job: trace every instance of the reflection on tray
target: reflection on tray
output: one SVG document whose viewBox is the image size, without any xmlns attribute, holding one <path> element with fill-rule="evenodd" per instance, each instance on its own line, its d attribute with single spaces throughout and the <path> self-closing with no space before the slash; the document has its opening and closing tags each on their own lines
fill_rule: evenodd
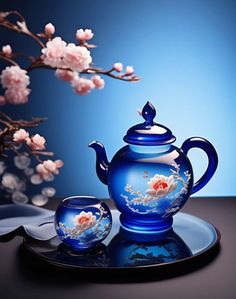
<svg viewBox="0 0 236 299">
<path fill-rule="evenodd" d="M 173 262 L 177 260 L 184 259 L 192 256 L 192 252 L 184 242 L 172 229 L 167 232 L 163 233 L 158 236 L 155 241 L 142 241 L 142 234 L 136 234 L 138 235 L 127 233 L 121 228 L 119 233 L 113 238 L 108 247 L 108 255 L 111 257 L 112 265 L 110 266 L 127 267 L 143 266 L 146 265 L 168 263 Z"/>
<path fill-rule="evenodd" d="M 80 268 L 89 268 L 93 267 L 97 268 L 102 267 L 108 267 L 109 265 L 109 259 L 107 253 L 107 247 L 103 244 L 99 244 L 93 251 L 86 253 L 77 253 L 73 251 L 63 243 L 60 243 L 57 247 L 57 249 L 53 251 L 45 253 L 44 251 L 44 256 L 48 259 L 56 259 L 57 261 L 58 262 L 62 264 L 69 265 L 72 267 Z"/>
<path fill-rule="evenodd" d="M 62 243 L 58 244 L 57 249 L 49 252 L 44 252 L 44 257 L 51 259 L 55 259 L 59 262 L 65 264 L 78 267 L 133 267 L 162 264 L 174 262 L 178 260 L 185 259 L 192 256 L 192 252 L 185 243 L 172 229 L 167 232 L 157 235 L 154 241 L 144 241 L 146 235 L 128 233 L 121 228 L 118 234 L 117 233 L 108 245 L 100 244 L 94 251 L 84 254 L 78 254 L 72 251 Z"/>
</svg>

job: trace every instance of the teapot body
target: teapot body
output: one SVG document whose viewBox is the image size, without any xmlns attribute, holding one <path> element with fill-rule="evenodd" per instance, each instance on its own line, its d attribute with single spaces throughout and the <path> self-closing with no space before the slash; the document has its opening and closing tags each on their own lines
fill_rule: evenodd
<svg viewBox="0 0 236 299">
<path fill-rule="evenodd" d="M 172 145 L 156 146 L 147 146 L 127 145 L 120 149 L 113 158 L 110 164 L 108 174 L 108 187 L 111 198 L 113 199 L 117 208 L 121 213 L 120 221 L 123 227 L 132 231 L 140 230 L 153 232 L 156 231 L 162 231 L 169 228 L 172 224 L 172 216 L 181 209 L 189 198 L 193 185 L 193 173 L 191 164 L 188 158 L 182 150 Z"/>
<path fill-rule="evenodd" d="M 116 153 L 111 162 L 108 161 L 104 145 L 97 141 L 94 141 L 88 145 L 95 150 L 97 158 L 96 161 L 96 169 L 98 177 L 104 184 L 108 185 L 109 192 L 116 205 L 117 209 L 121 212 L 120 221 L 124 229 L 131 232 L 137 232 L 150 234 L 164 231 L 171 228 L 173 221 L 173 215 L 183 207 L 190 195 L 200 190 L 209 182 L 216 170 L 218 162 L 218 157 L 214 147 L 207 139 L 200 137 L 192 137 L 184 141 L 180 149 L 172 144 L 176 139 L 169 128 L 154 122 L 156 111 L 153 105 L 148 101 L 142 110 L 142 115 L 145 121 L 130 128 L 127 132 L 123 139 L 128 144 L 122 148 Z M 197 182 L 193 182 L 193 172 L 191 164 L 187 156 L 189 150 L 196 148 L 203 150 L 206 154 L 208 159 L 208 164 L 206 170 Z"/>
</svg>

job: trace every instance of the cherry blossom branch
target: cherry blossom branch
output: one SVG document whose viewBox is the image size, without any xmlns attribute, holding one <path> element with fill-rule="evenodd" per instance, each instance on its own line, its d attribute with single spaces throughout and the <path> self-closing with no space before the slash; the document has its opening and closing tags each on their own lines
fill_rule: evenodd
<svg viewBox="0 0 236 299">
<path fill-rule="evenodd" d="M 4 117 L 6 120 L 11 121 L 13 120 L 6 114 L 2 111 L 0 111 L 0 116 Z"/>
<path fill-rule="evenodd" d="M 34 118 L 30 121 L 20 120 L 13 120 L 7 115 L 4 112 L 0 111 L 0 123 L 1 123 L 6 126 L 6 128 L 0 132 L 0 133 L 1 155 L 5 149 L 8 149 L 12 151 L 17 155 L 21 154 L 15 148 L 17 142 L 14 142 L 14 134 L 21 129 L 24 128 L 36 127 L 37 126 L 44 121 L 44 118 Z M 37 161 L 42 162 L 42 160 L 38 160 L 38 155 L 51 156 L 54 154 L 51 152 L 30 150 L 30 146 L 27 146 L 27 151 L 28 149 L 29 154 L 33 155 L 37 160 Z"/>
<path fill-rule="evenodd" d="M 8 122 L 1 119 L 0 118 L 0 123 L 2 123 L 3 124 L 9 128 L 13 128 L 13 126 Z M 0 136 L 1 134 L 3 132 L 0 132 Z"/>
<path fill-rule="evenodd" d="M 33 62 L 35 59 L 35 57 L 27 55 L 23 53 L 19 52 L 15 52 L 13 55 L 13 57 L 21 57 L 26 58 L 26 59 L 31 61 L 33 64 Z"/>
<path fill-rule="evenodd" d="M 0 58 L 10 65 L 5 67 L 1 72 L 0 77 L 0 84 L 4 90 L 4 94 L 0 96 L 0 106 L 7 104 L 24 104 L 28 102 L 28 97 L 31 91 L 29 87 L 30 83 L 30 71 L 41 68 L 55 71 L 56 77 L 70 84 L 76 94 L 85 95 L 95 89 L 103 89 L 105 85 L 105 81 L 100 75 L 124 81 L 134 82 L 139 80 L 140 78 L 134 74 L 134 68 L 128 65 L 123 71 L 123 65 L 119 62 L 115 63 L 111 68 L 107 70 L 94 66 L 91 52 L 96 46 L 88 42 L 93 38 L 94 34 L 91 29 L 78 29 L 75 35 L 76 43 L 67 43 L 59 36 L 54 37 L 55 29 L 54 25 L 50 23 L 46 24 L 43 31 L 36 34 L 30 31 L 25 19 L 21 13 L 13 9 L 12 11 L 0 12 L 0 26 L 16 32 L 31 37 L 40 47 L 41 51 L 34 56 L 30 56 L 24 53 L 13 51 L 10 44 L 4 45 L 0 51 Z M 37 185 L 45 181 L 52 181 L 55 175 L 59 174 L 59 170 L 63 165 L 62 160 L 42 160 L 41 156 L 50 157 L 55 154 L 46 150 L 44 137 L 37 134 L 30 136 L 28 129 L 36 127 L 46 119 L 38 117 L 29 121 L 25 120 L 15 120 L 0 110 L 0 157 L 7 157 L 6 152 L 11 150 L 14 154 L 14 163 L 17 168 L 23 170 L 25 175 L 31 183 Z M 0 182 L 0 187 L 10 193 L 13 201 L 22 202 L 28 202 L 28 197 L 21 192 L 26 190 L 21 185 L 25 183 L 16 176 L 3 171 L 8 167 L 0 160 L 0 175 L 2 175 Z M 18 57 L 22 57 L 27 59 L 26 67 L 22 68 L 20 63 L 18 63 Z M 34 157 L 39 164 L 33 169 L 29 166 L 31 162 L 30 156 Z M 38 202 L 38 196 L 45 202 L 43 190 L 42 194 L 36 196 L 35 202 L 31 199 L 32 203 Z M 54 188 L 54 191 L 48 191 L 49 197 L 56 193 Z"/>
<path fill-rule="evenodd" d="M 45 47 L 44 43 L 33 33 L 29 30 L 26 24 L 26 22 L 23 16 L 17 11 L 13 10 L 13 11 L 4 12 L 0 12 L 0 26 L 2 26 L 9 29 L 26 35 L 32 38 L 43 48 Z M 21 21 L 17 21 L 16 24 L 16 25 L 5 18 L 11 15 L 15 15 L 19 17 Z"/>
<path fill-rule="evenodd" d="M 10 58 L 0 54 L 0 59 L 4 60 L 8 62 L 13 65 L 18 66 L 19 66 L 14 60 Z"/>
<path fill-rule="evenodd" d="M 0 110 L 0 123 L 5 126 L 0 133 L 0 156 L 6 158 L 9 156 L 5 153 L 10 150 L 15 154 L 14 163 L 17 168 L 24 170 L 24 173 L 31 183 L 36 185 L 40 184 L 44 181 L 52 181 L 55 175 L 59 174 L 59 168 L 63 167 L 63 162 L 60 160 L 42 160 L 40 156 L 48 157 L 52 157 L 54 153 L 46 150 L 45 145 L 46 140 L 38 134 L 29 137 L 29 132 L 22 128 L 34 127 L 40 124 L 45 119 L 38 117 L 29 121 L 21 120 L 14 120 L 3 112 Z M 5 173 L 2 177 L 0 184 L 0 188 L 4 189 L 11 194 L 13 202 L 23 200 L 28 202 L 28 197 L 23 193 L 18 190 L 24 191 L 25 182 L 20 180 L 13 174 L 9 173 Z M 31 164 L 30 155 L 34 158 L 38 164 L 35 169 L 27 167 Z M 49 197 L 55 195 L 55 189 L 50 187 L 46 189 Z M 37 204 L 38 198 L 44 200 L 45 187 L 42 191 L 42 195 L 35 196 L 35 204 Z M 6 167 L 3 161 L 0 161 L 1 175 Z M 34 200 L 32 197 L 32 201 L 34 204 Z"/>
<path fill-rule="evenodd" d="M 115 71 L 115 68 L 113 68 L 109 70 L 104 70 L 97 68 L 90 68 L 81 72 L 81 73 L 86 74 L 100 74 L 108 76 L 119 80 L 128 81 L 139 81 L 140 79 L 140 77 L 132 75 L 131 77 L 129 74 L 117 75 L 112 72 Z"/>
<path fill-rule="evenodd" d="M 49 151 L 45 152 L 46 151 L 42 152 L 44 151 L 31 151 L 32 154 L 37 155 L 52 156 L 55 154 L 52 152 L 47 152 Z"/>
<path fill-rule="evenodd" d="M 91 67 L 92 61 L 90 50 L 97 47 L 87 41 L 93 38 L 94 34 L 91 29 L 80 29 L 76 31 L 77 44 L 73 43 L 67 43 L 58 36 L 53 38 L 55 31 L 53 24 L 49 23 L 44 27 L 44 32 L 34 34 L 29 30 L 24 17 L 16 10 L 5 12 L 0 12 L 0 25 L 14 31 L 28 35 L 36 41 L 42 48 L 40 56 L 30 56 L 20 53 L 13 53 L 10 45 L 3 46 L 0 54 L 0 58 L 13 65 L 3 70 L 0 78 L 0 82 L 5 90 L 4 96 L 0 96 L 0 106 L 7 103 L 14 104 L 25 104 L 28 100 L 28 96 L 31 91 L 28 87 L 30 80 L 28 73 L 34 69 L 41 68 L 55 70 L 55 75 L 60 79 L 71 84 L 74 91 L 80 95 L 85 95 L 94 89 L 103 89 L 105 85 L 105 80 L 99 76 L 101 75 L 124 81 L 135 82 L 140 80 L 139 76 L 134 75 L 134 68 L 131 66 L 127 66 L 124 72 L 122 63 L 115 63 L 112 68 L 105 70 L 103 68 Z M 30 64 L 23 70 L 15 60 L 18 56 L 22 56 L 30 60 Z M 19 20 L 14 23 L 7 19 L 10 15 L 15 15 Z M 41 38 L 46 40 L 45 45 Z M 80 75 L 88 75 L 87 77 Z"/>
<path fill-rule="evenodd" d="M 49 152 L 42 152 L 38 153 L 40 152 L 29 151 L 30 154 L 35 158 L 38 163 L 43 163 L 43 160 L 39 158 L 40 155 L 45 156 L 53 156 L 53 153 Z"/>
<path fill-rule="evenodd" d="M 135 82 L 140 80 L 141 79 L 137 76 L 132 75 L 132 76 L 124 74 L 122 75 L 117 75 L 112 72 L 116 70 L 113 68 L 108 70 L 104 70 L 99 68 L 88 68 L 83 71 L 79 72 L 82 74 L 86 74 L 91 75 L 100 74 L 111 77 L 115 79 L 121 80 L 124 81 L 135 81 Z M 52 70 L 57 70 L 58 68 L 49 66 L 50 65 L 45 65 L 40 58 L 37 58 L 33 63 L 26 68 L 27 71 L 29 72 L 35 69 L 42 68 Z M 60 69 L 60 67 L 59 70 L 66 71 L 73 71 L 70 69 L 66 68 Z"/>
<path fill-rule="evenodd" d="M 11 123 L 16 126 L 20 128 L 24 127 L 28 128 L 35 127 L 39 126 L 42 122 L 46 120 L 48 118 L 36 117 L 32 119 L 32 121 L 19 120 L 15 121 L 17 120 L 12 120 Z"/>
<path fill-rule="evenodd" d="M 21 120 L 13 120 L 7 115 L 4 112 L 0 111 L 0 118 L 0 122 L 7 126 L 7 127 L 16 129 L 16 130 L 20 128 L 29 127 L 36 127 L 44 121 L 46 120 L 46 118 L 40 117 L 33 117 L 31 121 Z M 1 118 L 2 116 L 4 119 Z"/>
</svg>

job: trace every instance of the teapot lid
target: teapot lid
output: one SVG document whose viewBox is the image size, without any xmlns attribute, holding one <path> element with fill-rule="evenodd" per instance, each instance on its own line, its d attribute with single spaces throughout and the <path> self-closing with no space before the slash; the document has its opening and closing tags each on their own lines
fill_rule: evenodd
<svg viewBox="0 0 236 299">
<path fill-rule="evenodd" d="M 153 105 L 148 101 L 142 110 L 142 115 L 145 120 L 145 122 L 138 124 L 134 126 L 129 129 L 124 137 L 124 141 L 130 144 L 141 145 L 163 145 L 173 143 L 176 139 L 170 130 L 166 127 L 162 125 L 158 124 L 153 121 L 156 115 L 156 111 Z"/>
</svg>

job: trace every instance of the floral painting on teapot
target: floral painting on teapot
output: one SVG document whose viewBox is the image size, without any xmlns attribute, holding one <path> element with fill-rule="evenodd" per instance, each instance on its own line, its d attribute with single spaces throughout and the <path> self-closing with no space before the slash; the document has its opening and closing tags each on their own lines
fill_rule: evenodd
<svg viewBox="0 0 236 299">
<path fill-rule="evenodd" d="M 180 174 L 180 165 L 176 164 L 172 164 L 173 168 L 174 169 L 170 168 L 170 173 L 169 177 L 159 173 L 155 173 L 154 175 L 149 178 L 149 171 L 144 171 L 143 179 L 147 180 L 146 185 L 146 189 L 144 193 L 139 190 L 134 190 L 133 186 L 127 183 L 124 189 L 125 193 L 121 195 L 124 199 L 128 208 L 133 212 L 140 214 L 144 214 L 155 213 L 162 214 L 162 218 L 166 217 L 171 213 L 178 211 L 182 206 L 182 202 L 184 199 L 183 195 L 187 194 L 189 182 L 191 178 L 191 175 L 188 170 L 184 172 L 184 178 Z M 166 204 L 169 206 L 166 209 Z"/>
</svg>

